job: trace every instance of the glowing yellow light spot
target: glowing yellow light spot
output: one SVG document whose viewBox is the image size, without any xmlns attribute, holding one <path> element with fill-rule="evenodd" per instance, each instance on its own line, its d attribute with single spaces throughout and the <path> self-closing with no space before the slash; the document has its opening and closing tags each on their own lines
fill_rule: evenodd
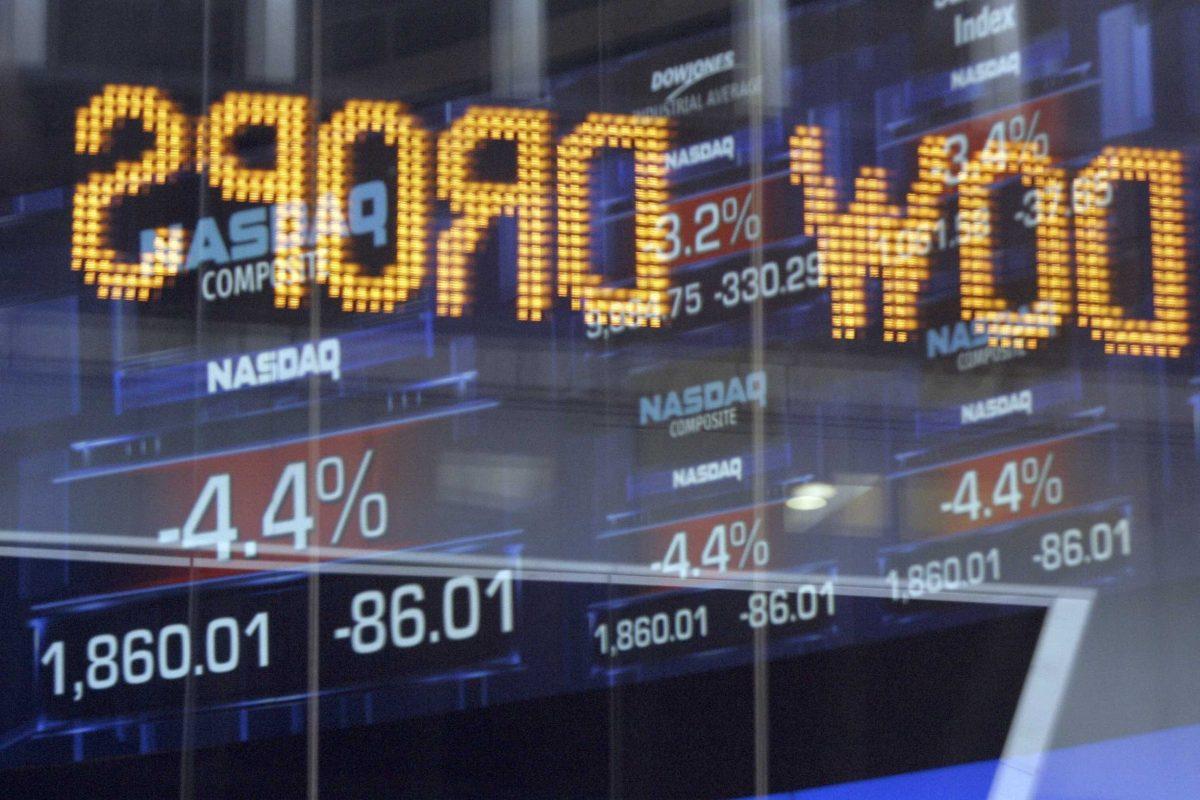
<svg viewBox="0 0 1200 800">
<path fill-rule="evenodd" d="M 474 279 L 471 264 L 493 222 L 500 217 L 517 217 L 517 319 L 524 321 L 540 321 L 551 304 L 550 263 L 552 188 L 552 122 L 550 113 L 545 110 L 479 107 L 471 109 L 439 136 L 437 162 L 437 192 L 439 199 L 447 200 L 456 217 L 451 226 L 440 234 L 437 244 L 437 315 L 459 318 L 474 302 Z M 471 162 L 480 146 L 491 141 L 512 141 L 516 149 L 515 182 L 476 181 Z"/>
<path fill-rule="evenodd" d="M 223 199 L 234 202 L 276 204 L 275 259 L 275 303 L 277 307 L 297 308 L 307 291 L 307 271 L 303 256 L 307 196 L 309 103 L 304 96 L 256 93 L 232 92 L 211 106 L 199 134 L 198 160 L 207 167 L 209 185 L 219 189 Z M 275 165 L 269 168 L 247 168 L 235 151 L 235 137 L 249 127 L 269 127 L 275 131 Z"/>
<path fill-rule="evenodd" d="M 170 277 L 177 275 L 185 262 L 186 238 L 180 229 L 156 228 L 153 248 L 135 263 L 122 262 L 109 240 L 113 207 L 119 198 L 144 194 L 150 187 L 166 184 L 187 165 L 192 149 L 192 127 L 190 121 L 161 90 L 151 87 L 109 85 L 76 114 L 75 153 L 96 156 L 112 147 L 112 135 L 120 122 L 137 120 L 154 141 L 138 161 L 118 161 L 111 172 L 93 172 L 76 187 L 73 209 L 71 269 L 83 272 L 85 284 L 95 284 L 100 299 L 148 301 L 155 298 Z"/>
<path fill-rule="evenodd" d="M 1188 231 L 1189 214 L 1183 154 L 1178 151 L 1109 146 L 1084 170 L 1075 181 L 1077 273 L 1079 322 L 1110 354 L 1178 358 L 1191 343 L 1192 314 L 1186 258 L 1192 245 Z M 1148 184 L 1153 317 L 1149 319 L 1130 318 L 1128 310 L 1114 301 L 1109 222 L 1114 183 L 1129 181 Z"/>
<path fill-rule="evenodd" d="M 669 312 L 668 293 L 669 281 L 668 268 L 659 255 L 666 247 L 666 229 L 656 223 L 667 210 L 666 154 L 670 143 L 669 121 L 665 118 L 607 114 L 592 114 L 561 141 L 558 150 L 558 294 L 569 299 L 574 310 L 583 310 L 589 323 L 660 327 Z M 590 220 L 591 177 L 590 162 L 602 147 L 632 150 L 634 159 L 634 216 L 635 276 L 633 288 L 603 286 L 603 277 L 592 270 L 592 238 Z"/>
</svg>

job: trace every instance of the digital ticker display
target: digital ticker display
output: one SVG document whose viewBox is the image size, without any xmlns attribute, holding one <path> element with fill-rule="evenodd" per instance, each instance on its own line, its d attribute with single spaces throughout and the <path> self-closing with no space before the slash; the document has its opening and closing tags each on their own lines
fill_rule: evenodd
<svg viewBox="0 0 1200 800">
<path fill-rule="evenodd" d="M 308 735 L 348 752 L 372 739 L 400 747 L 432 720 L 449 731 L 427 769 L 452 771 L 507 729 L 526 731 L 514 751 L 541 762 L 593 728 L 609 749 L 581 757 L 570 780 L 537 771 L 548 797 L 803 797 L 820 786 L 992 762 L 989 787 L 1006 781 L 996 764 L 1031 723 L 1025 703 L 1045 704 L 1043 795 L 1085 749 L 1177 730 L 1199 746 L 1200 289 L 1197 242 L 1200 4 L 1179 0 L 826 0 L 781 6 L 774 25 L 740 15 L 662 35 L 584 65 L 551 66 L 534 100 L 455 92 L 433 99 L 358 77 L 324 95 L 302 80 L 282 88 L 222 77 L 212 86 L 148 75 L 66 84 L 18 79 L 43 138 L 28 157 L 0 138 L 0 331 L 4 338 L 0 426 L 0 638 L 6 702 L 0 704 L 0 769 L 33 797 L 40 780 L 90 780 L 132 757 L 159 771 L 179 752 L 228 749 L 230 760 L 268 758 Z M 651 735 L 655 718 L 686 740 L 686 699 L 728 713 L 729 731 L 695 743 L 694 763 Z M 763 725 L 773 753 L 808 753 L 809 763 L 743 771 L 731 737 Z M 504 797 L 479 762 L 439 789 L 409 774 L 415 797 Z M 1062 641 L 1056 690 L 1032 700 L 1026 683 Z M 348 795 L 371 796 L 347 761 L 328 773 Z M 1087 603 L 1077 634 L 1063 635 L 1061 605 Z M 776 687 L 735 707 L 732 699 L 769 672 Z M 1109 757 L 1081 755 L 1102 787 Z"/>
</svg>

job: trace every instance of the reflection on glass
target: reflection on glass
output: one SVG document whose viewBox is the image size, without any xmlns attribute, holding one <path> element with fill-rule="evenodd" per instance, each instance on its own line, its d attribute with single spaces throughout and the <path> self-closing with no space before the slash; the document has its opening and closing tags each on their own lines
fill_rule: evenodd
<svg viewBox="0 0 1200 800">
<path fill-rule="evenodd" d="M 1196 503 L 1200 484 L 1195 252 L 1200 10 L 1191 1 L 969 0 L 665 3 L 496 0 L 417 5 L 391 2 L 0 0 L 0 399 L 0 676 L 0 770 L 7 796 L 711 798 L 1188 798 L 1200 795 Z"/>
</svg>

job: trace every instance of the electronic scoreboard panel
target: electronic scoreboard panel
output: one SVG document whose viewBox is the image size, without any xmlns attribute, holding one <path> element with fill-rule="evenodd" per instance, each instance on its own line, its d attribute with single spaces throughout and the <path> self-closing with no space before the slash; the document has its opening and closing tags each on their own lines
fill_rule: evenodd
<svg viewBox="0 0 1200 800">
<path fill-rule="evenodd" d="M 1174 0 L 844 0 L 791 5 L 756 3 L 549 70 L 536 97 L 515 100 L 477 90 L 409 94 L 403 77 L 266 84 L 218 73 L 200 85 L 155 68 L 117 81 L 15 70 L 1 92 L 23 122 L 0 139 L 0 579 L 0 784 L 6 796 L 188 796 L 778 798 L 925 797 L 1195 797 L 1200 790 L 1200 423 L 1200 3 Z"/>
</svg>

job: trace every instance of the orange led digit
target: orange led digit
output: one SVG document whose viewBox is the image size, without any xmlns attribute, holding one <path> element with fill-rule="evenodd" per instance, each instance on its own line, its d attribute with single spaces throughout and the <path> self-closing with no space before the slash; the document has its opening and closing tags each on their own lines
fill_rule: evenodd
<svg viewBox="0 0 1200 800">
<path fill-rule="evenodd" d="M 1090 329 L 1092 338 L 1103 343 L 1106 353 L 1137 356 L 1180 357 L 1182 350 L 1191 344 L 1191 313 L 1187 261 L 1190 243 L 1187 234 L 1187 205 L 1184 158 L 1181 152 L 1127 147 L 1109 147 L 1082 172 L 1076 182 L 1076 235 L 1079 326 Z M 1134 181 L 1147 184 L 1149 195 L 1153 319 L 1137 319 L 1113 299 L 1113 267 L 1110 249 L 1109 221 L 1111 212 L 1112 183 Z M 1107 201 L 1097 187 L 1108 186 Z"/>
<path fill-rule="evenodd" d="M 121 262 L 109 239 L 112 211 L 119 198 L 141 195 L 153 186 L 165 184 L 187 165 L 191 152 L 192 127 L 190 121 L 161 90 L 151 87 L 109 85 L 76 115 L 75 153 L 97 155 L 112 147 L 112 135 L 121 121 L 138 121 L 146 132 L 153 136 L 153 145 L 136 161 L 119 160 L 111 172 L 93 172 L 76 187 L 73 206 L 72 269 L 83 272 L 85 283 L 96 284 L 101 299 L 148 301 L 163 287 L 168 277 L 177 275 L 184 262 L 186 248 L 182 230 L 161 228 L 156 230 L 155 247 L 136 263 Z"/>
<path fill-rule="evenodd" d="M 940 177 L 950 165 L 942 137 L 929 137 L 920 144 L 918 175 L 908 194 L 906 210 L 889 202 L 890 182 L 886 169 L 864 166 L 855 181 L 855 197 L 842 212 L 838 180 L 826 174 L 824 132 L 816 126 L 798 126 L 790 140 L 791 182 L 804 188 L 805 234 L 816 239 L 822 260 L 821 285 L 831 289 L 832 334 L 835 339 L 857 339 L 868 326 L 867 279 L 881 279 L 883 286 L 883 333 L 885 341 L 908 342 L 919 325 L 917 300 L 929 277 L 929 240 L 937 224 L 944 183 Z"/>
<path fill-rule="evenodd" d="M 668 269 L 659 255 L 665 249 L 666 231 L 657 222 L 667 211 L 666 153 L 670 142 L 669 122 L 666 118 L 593 113 L 559 142 L 558 295 L 569 298 L 574 311 L 582 309 L 588 322 L 603 324 L 621 323 L 659 328 L 668 313 Z M 601 276 L 593 272 L 590 217 L 591 177 L 590 163 L 600 149 L 607 147 L 633 151 L 635 176 L 634 205 L 635 284 L 633 288 L 605 287 Z"/>
<path fill-rule="evenodd" d="M 973 323 L 978 332 L 987 335 L 990 347 L 1035 350 L 1039 341 L 1053 337 L 1071 311 L 1071 257 L 1067 213 L 1069 198 L 1065 171 L 1052 166 L 1049 157 L 1040 152 L 1035 142 L 1009 142 L 1001 146 L 991 144 L 967 165 L 965 178 L 961 184 L 959 205 L 962 218 L 961 268 L 962 319 Z M 1037 294 L 1028 311 L 1011 311 L 1006 300 L 998 295 L 995 281 L 992 188 L 1003 176 L 1020 176 L 1023 184 L 1037 191 L 1036 216 L 1036 250 Z"/>
<path fill-rule="evenodd" d="M 199 159 L 207 168 L 209 185 L 219 189 L 223 199 L 238 202 L 276 204 L 275 259 L 275 306 L 297 308 L 306 292 L 306 270 L 303 255 L 306 200 L 307 196 L 309 103 L 304 96 L 232 92 L 210 107 L 208 117 L 200 132 Z M 275 130 L 275 165 L 271 168 L 248 168 L 235 152 L 234 138 L 247 127 L 269 127 Z"/>
<path fill-rule="evenodd" d="M 437 163 L 437 192 L 439 199 L 448 200 L 456 220 L 437 239 L 437 315 L 459 318 L 474 302 L 471 263 L 492 223 L 501 216 L 517 218 L 517 318 L 522 321 L 540 321 L 551 304 L 550 256 L 552 191 L 551 176 L 553 150 L 551 114 L 546 110 L 506 108 L 472 108 L 439 137 Z M 512 182 L 481 181 L 473 177 L 472 161 L 477 150 L 488 141 L 513 141 L 516 149 L 516 180 Z"/>
<path fill-rule="evenodd" d="M 418 289 L 426 272 L 426 230 L 430 219 L 428 159 L 429 137 L 414 117 L 406 113 L 403 105 L 393 102 L 352 100 L 320 128 L 318 135 L 318 194 L 316 254 L 318 282 L 327 283 L 332 297 L 341 298 L 343 311 L 391 312 L 397 303 L 403 303 Z M 367 275 L 351 254 L 352 241 L 342 232 L 341 219 L 349 199 L 354 172 L 354 145 L 367 134 L 382 134 L 386 144 L 396 149 L 397 157 L 395 261 L 384 268 L 379 276 Z"/>
</svg>

